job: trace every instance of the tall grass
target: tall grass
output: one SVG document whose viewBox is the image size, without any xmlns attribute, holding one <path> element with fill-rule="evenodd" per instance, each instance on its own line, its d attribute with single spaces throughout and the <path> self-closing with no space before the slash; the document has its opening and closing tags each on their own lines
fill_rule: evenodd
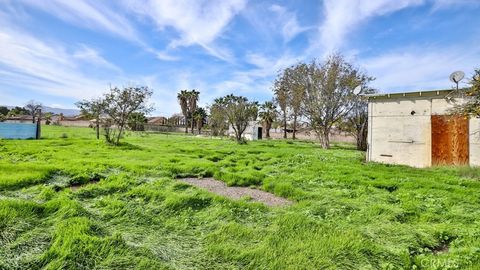
<svg viewBox="0 0 480 270">
<path fill-rule="evenodd" d="M 229 140 L 217 140 L 178 135 L 148 134 L 128 134 L 122 147 L 112 147 L 96 139 L 92 129 L 56 127 L 43 127 L 43 140 L 0 141 L 0 269 L 480 269 L 480 185 L 477 169 L 463 168 L 447 168 L 419 169 L 362 162 L 362 153 L 352 150 L 349 145 L 338 145 L 330 150 L 323 150 L 311 143 L 292 141 L 259 141 L 240 146 Z M 230 200 L 177 181 L 178 177 L 213 177 L 234 186 L 254 186 L 293 200 L 295 204 L 282 208 L 270 208 L 258 203 Z"/>
</svg>

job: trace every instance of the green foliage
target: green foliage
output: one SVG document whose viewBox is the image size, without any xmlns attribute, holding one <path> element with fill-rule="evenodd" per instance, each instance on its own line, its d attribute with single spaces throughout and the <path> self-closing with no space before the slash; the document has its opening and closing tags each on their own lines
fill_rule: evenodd
<svg viewBox="0 0 480 270">
<path fill-rule="evenodd" d="M 336 145 L 327 151 L 309 143 L 294 141 L 255 141 L 241 146 L 229 140 L 215 140 L 185 136 L 153 134 L 145 137 L 134 134 L 125 139 L 126 146 L 113 147 L 93 139 L 94 131 L 90 129 L 44 126 L 44 138 L 39 141 L 3 140 L 0 146 L 0 269 L 316 269 L 478 269 L 480 265 L 480 226 L 478 220 L 480 213 L 478 169 L 449 167 L 422 169 L 362 162 L 362 153 L 354 150 L 353 145 Z M 179 182 L 176 177 L 214 177 L 231 185 L 253 186 L 290 199 L 295 203 L 289 207 L 271 208 L 244 200 L 234 201 Z M 68 134 L 67 138 L 58 138 L 63 133 Z"/>
<path fill-rule="evenodd" d="M 128 123 L 127 124 L 131 131 L 145 131 L 144 124 L 147 123 L 147 118 L 146 118 L 144 113 L 140 112 L 134 112 L 129 116 L 128 121 Z"/>
<path fill-rule="evenodd" d="M 9 110 L 8 108 L 4 106 L 0 106 L 0 115 L 6 116 L 7 114 L 8 116 Z"/>
<path fill-rule="evenodd" d="M 276 119 L 277 115 L 276 107 L 273 101 L 267 101 L 260 105 L 260 109 L 259 116 L 264 125 L 265 128 L 266 138 L 270 138 L 270 134 L 269 132 L 271 128 L 272 124 Z"/>
<path fill-rule="evenodd" d="M 480 69 L 475 69 L 474 74 L 469 81 L 470 87 L 466 89 L 467 101 L 464 103 L 456 104 L 451 113 L 455 114 L 459 114 L 467 116 L 480 117 Z"/>
<path fill-rule="evenodd" d="M 247 127 L 250 121 L 256 121 L 258 114 L 258 103 L 253 101 L 248 101 L 247 97 L 240 96 L 236 96 L 232 94 L 219 98 L 215 99 L 215 104 L 217 104 L 220 112 L 224 114 L 229 125 L 231 126 L 235 133 L 235 138 L 238 144 L 245 144 L 245 140 L 243 138 L 243 134 Z"/>
</svg>

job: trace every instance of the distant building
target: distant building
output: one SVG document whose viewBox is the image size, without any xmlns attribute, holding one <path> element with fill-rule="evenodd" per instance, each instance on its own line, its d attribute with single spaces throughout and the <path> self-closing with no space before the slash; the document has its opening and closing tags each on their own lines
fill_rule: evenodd
<svg viewBox="0 0 480 270">
<path fill-rule="evenodd" d="M 14 116 L 7 116 L 4 120 L 4 122 L 9 123 L 32 123 L 32 116 L 30 115 L 18 115 Z"/>
<path fill-rule="evenodd" d="M 453 96 L 458 92 L 451 90 L 440 90 L 438 91 L 425 91 L 389 94 L 380 94 L 369 96 L 368 113 L 368 145 L 367 160 L 372 161 L 393 164 L 402 164 L 417 167 L 428 167 L 436 165 L 463 165 L 480 166 L 480 120 L 476 118 L 469 118 L 449 115 L 448 110 L 454 106 L 454 102 L 462 102 L 463 98 Z"/>
</svg>

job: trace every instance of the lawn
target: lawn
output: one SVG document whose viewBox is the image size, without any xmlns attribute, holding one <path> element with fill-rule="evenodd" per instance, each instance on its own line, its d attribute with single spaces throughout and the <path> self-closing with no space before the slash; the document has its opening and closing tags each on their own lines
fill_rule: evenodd
<svg viewBox="0 0 480 270">
<path fill-rule="evenodd" d="M 323 150 L 313 143 L 293 141 L 255 141 L 242 146 L 226 139 L 199 138 L 190 136 L 159 134 L 128 134 L 120 147 L 113 147 L 95 139 L 92 129 L 56 127 L 43 127 L 43 140 L 0 140 L 0 269 L 480 269 L 480 183 L 478 170 L 463 168 L 418 169 L 363 162 L 364 153 L 356 151 L 349 145 L 337 145 L 329 150 Z M 180 182 L 177 177 L 213 177 L 235 186 L 254 186 L 291 200 L 294 204 L 284 207 L 270 207 L 244 199 L 236 201 L 221 197 Z"/>
</svg>

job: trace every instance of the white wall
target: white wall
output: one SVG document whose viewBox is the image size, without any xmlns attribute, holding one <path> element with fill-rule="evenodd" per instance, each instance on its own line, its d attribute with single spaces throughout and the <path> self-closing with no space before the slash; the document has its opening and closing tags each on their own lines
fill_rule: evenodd
<svg viewBox="0 0 480 270">
<path fill-rule="evenodd" d="M 417 96 L 403 96 L 370 98 L 368 107 L 369 113 L 369 123 L 367 159 L 371 161 L 393 164 L 401 164 L 416 167 L 427 167 L 431 166 L 431 115 L 442 115 L 447 114 L 449 109 L 454 105 L 452 102 L 447 102 L 443 95 L 435 94 L 435 92 L 427 92 L 427 95 L 422 96 L 417 93 Z M 469 121 L 469 161 L 471 166 L 480 166 L 480 119 L 472 117 Z M 455 102 L 464 102 L 460 98 Z M 414 116 L 410 113 L 415 110 Z"/>
</svg>

